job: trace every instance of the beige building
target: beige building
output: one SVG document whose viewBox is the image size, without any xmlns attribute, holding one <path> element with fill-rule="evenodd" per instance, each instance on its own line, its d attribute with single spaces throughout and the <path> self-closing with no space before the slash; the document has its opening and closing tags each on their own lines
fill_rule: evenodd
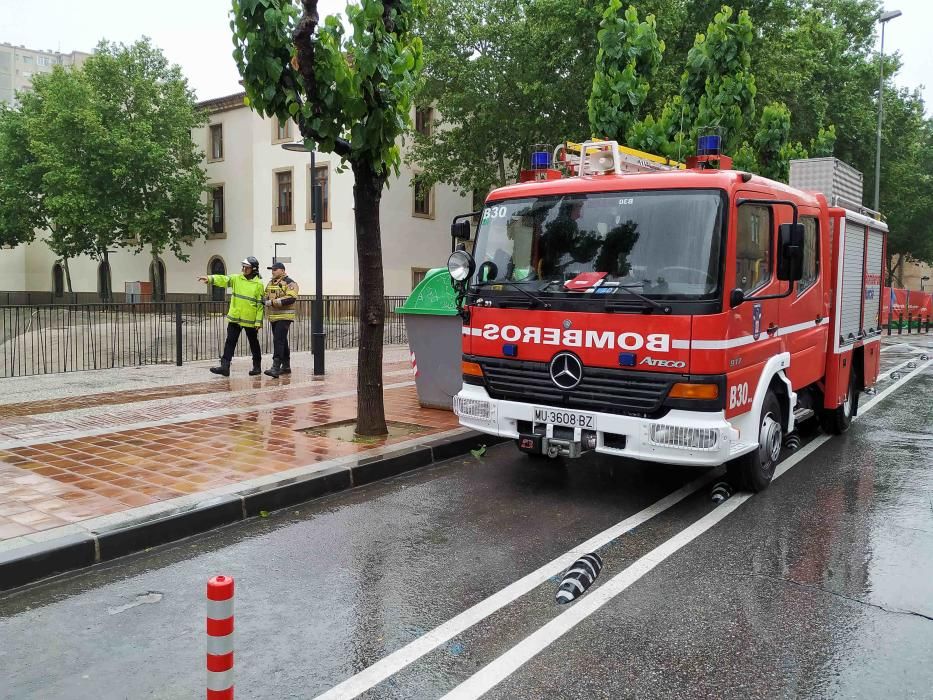
<svg viewBox="0 0 933 700">
<path fill-rule="evenodd" d="M 196 278 L 207 273 L 239 272 L 241 259 L 253 254 L 262 262 L 264 278 L 276 252 L 305 295 L 315 293 L 315 228 L 310 205 L 310 154 L 284 150 L 281 145 L 296 140 L 296 124 L 281 125 L 243 106 L 243 92 L 200 103 L 209 112 L 209 124 L 193 132 L 192 137 L 204 153 L 212 212 L 207 239 L 197 240 L 187 251 L 191 258 L 186 264 L 168 254 L 163 258 L 165 286 L 167 293 L 206 293 Z M 444 266 L 451 249 L 450 222 L 454 215 L 470 211 L 470 197 L 460 197 L 452 188 L 440 185 L 428 190 L 412 186 L 414 171 L 403 163 L 399 177 L 391 177 L 382 198 L 381 221 L 386 295 L 407 295 L 427 269 Z M 353 176 L 351 170 L 339 171 L 340 159 L 333 154 L 317 153 L 315 173 L 323 188 L 323 293 L 354 296 L 359 290 L 353 206 Z M 100 295 L 109 283 L 118 300 L 127 283 L 153 280 L 152 260 L 148 254 L 119 249 L 110 256 L 110 267 L 86 258 L 69 261 L 74 291 Z M 3 291 L 61 292 L 63 283 L 61 268 L 46 245 L 38 240 L 30 245 L 0 252 L 0 273 L 3 277 Z M 419 128 L 431 128 L 431 117 L 422 110 L 413 110 L 412 118 Z"/>
<path fill-rule="evenodd" d="M 0 102 L 13 106 L 17 105 L 15 93 L 30 90 L 32 78 L 36 73 L 50 72 L 55 65 L 71 66 L 80 65 L 89 57 L 89 53 L 74 51 L 69 53 L 47 50 L 36 50 L 0 42 Z"/>
<path fill-rule="evenodd" d="M 893 286 L 913 290 L 928 292 L 933 291 L 933 268 L 930 264 L 914 261 L 905 261 Z"/>
</svg>

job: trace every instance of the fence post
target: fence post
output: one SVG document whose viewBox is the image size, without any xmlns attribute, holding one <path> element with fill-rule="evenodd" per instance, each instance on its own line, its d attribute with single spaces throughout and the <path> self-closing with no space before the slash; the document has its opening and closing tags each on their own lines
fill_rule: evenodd
<svg viewBox="0 0 933 700">
<path fill-rule="evenodd" d="M 903 331 L 903 314 L 902 312 L 898 314 L 898 324 L 899 322 L 898 329 L 898 335 L 902 335 Z"/>
<path fill-rule="evenodd" d="M 175 303 L 175 329 L 176 363 L 177 366 L 182 366 L 183 360 L 182 327 L 182 303 Z"/>
</svg>

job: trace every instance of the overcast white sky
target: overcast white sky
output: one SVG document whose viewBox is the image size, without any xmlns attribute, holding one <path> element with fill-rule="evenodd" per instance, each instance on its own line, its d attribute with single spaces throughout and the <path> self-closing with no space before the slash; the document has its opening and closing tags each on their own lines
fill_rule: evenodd
<svg viewBox="0 0 933 700">
<path fill-rule="evenodd" d="M 231 3 L 227 0 L 157 0 L 146 2 L 135 0 L 0 0 L 0 41 L 41 49 L 91 51 L 100 39 L 129 43 L 143 35 L 149 35 L 171 61 L 180 65 L 201 100 L 238 92 L 239 77 L 231 55 L 232 43 L 227 14 Z M 925 83 L 924 97 L 928 115 L 933 114 L 933 42 L 930 38 L 930 29 L 933 25 L 933 2 L 929 0 L 889 0 L 888 9 L 900 9 L 904 15 L 888 23 L 885 36 L 885 52 L 899 51 L 904 65 L 896 80 L 900 86 L 915 87 Z M 319 9 L 322 15 L 343 10 L 346 0 L 320 0 Z"/>
</svg>

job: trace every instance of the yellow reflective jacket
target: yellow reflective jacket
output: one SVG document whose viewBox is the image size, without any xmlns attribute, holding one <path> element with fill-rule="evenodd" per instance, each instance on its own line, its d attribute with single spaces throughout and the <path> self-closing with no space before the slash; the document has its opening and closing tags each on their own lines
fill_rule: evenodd
<svg viewBox="0 0 933 700">
<path fill-rule="evenodd" d="M 278 280 L 273 278 L 266 287 L 266 298 L 269 303 L 267 317 L 270 322 L 282 320 L 294 321 L 296 316 L 296 303 L 299 292 L 298 284 L 291 278 L 284 276 Z"/>
<path fill-rule="evenodd" d="M 213 274 L 208 276 L 209 282 L 214 286 L 231 288 L 232 294 L 227 316 L 228 321 L 247 328 L 262 326 L 264 312 L 263 299 L 264 286 L 260 277 L 256 275 L 249 280 L 243 274 L 226 275 Z"/>
</svg>

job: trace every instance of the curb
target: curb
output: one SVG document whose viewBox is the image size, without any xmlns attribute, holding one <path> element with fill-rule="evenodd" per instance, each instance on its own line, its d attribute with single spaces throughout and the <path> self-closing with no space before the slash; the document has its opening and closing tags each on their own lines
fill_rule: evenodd
<svg viewBox="0 0 933 700">
<path fill-rule="evenodd" d="M 7 591 L 59 574 L 111 560 L 152 547 L 168 543 L 258 515 L 262 511 L 272 511 L 296 505 L 319 497 L 372 483 L 465 454 L 483 444 L 492 446 L 508 439 L 470 431 L 466 434 L 432 441 L 383 455 L 363 458 L 351 464 L 323 470 L 305 478 L 297 477 L 287 478 L 270 486 L 246 490 L 238 494 L 208 499 L 185 510 L 82 534 L 75 534 L 0 552 L 0 591 Z"/>
</svg>

